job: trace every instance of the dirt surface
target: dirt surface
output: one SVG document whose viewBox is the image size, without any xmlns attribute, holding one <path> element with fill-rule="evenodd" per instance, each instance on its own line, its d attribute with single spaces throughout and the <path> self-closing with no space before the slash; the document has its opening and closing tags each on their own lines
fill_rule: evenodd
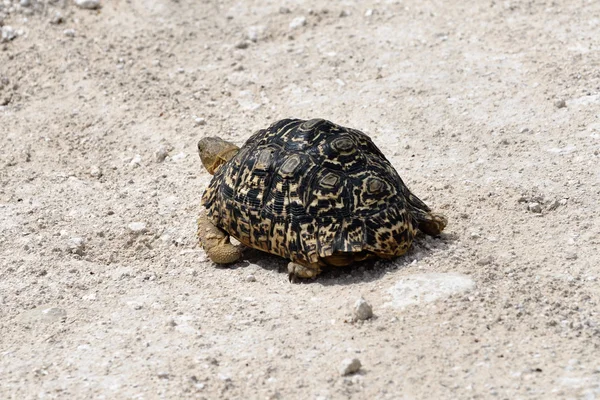
<svg viewBox="0 0 600 400">
<path fill-rule="evenodd" d="M 93 11 L 64 1 L 4 0 L 0 8 L 0 185 L 0 399 L 51 398 L 476 399 L 591 399 L 600 398 L 600 155 L 600 2 L 579 0 L 514 2 L 366 1 L 325 2 L 114 0 Z M 195 234 L 201 194 L 211 178 L 201 167 L 195 144 L 203 135 L 220 135 L 241 145 L 252 132 L 284 117 L 323 118 L 367 132 L 395 166 L 412 191 L 450 219 L 444 236 L 418 239 L 409 254 L 392 262 L 375 262 L 325 273 L 314 282 L 292 285 L 287 281 L 286 260 L 250 251 L 232 268 L 215 268 L 198 246 Z M 400 280 L 416 276 L 465 276 L 475 283 L 470 290 L 404 307 L 393 306 L 389 290 Z M 374 318 L 352 323 L 350 308 L 361 296 L 373 307 Z M 361 369 L 342 377 L 340 368 L 357 366 L 344 359 L 359 359 Z"/>
</svg>

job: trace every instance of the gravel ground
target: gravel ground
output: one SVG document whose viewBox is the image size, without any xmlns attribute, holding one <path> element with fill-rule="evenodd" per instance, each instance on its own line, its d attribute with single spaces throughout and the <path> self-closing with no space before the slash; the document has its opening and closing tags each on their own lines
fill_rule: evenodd
<svg viewBox="0 0 600 400">
<path fill-rule="evenodd" d="M 0 0 L 0 399 L 56 398 L 459 399 L 600 399 L 600 201 L 600 2 L 579 0 L 514 2 L 408 1 L 195 1 L 187 0 L 75 1 Z M 219 135 L 240 145 L 255 131 L 285 117 L 323 118 L 367 132 L 390 160 L 414 193 L 450 218 L 446 233 L 438 238 L 420 237 L 407 255 L 390 262 L 372 262 L 326 272 L 315 281 L 293 285 L 287 282 L 287 261 L 250 250 L 231 268 L 216 268 L 198 246 L 194 232 L 201 194 L 210 180 L 196 154 L 196 141 L 205 135 Z"/>
</svg>

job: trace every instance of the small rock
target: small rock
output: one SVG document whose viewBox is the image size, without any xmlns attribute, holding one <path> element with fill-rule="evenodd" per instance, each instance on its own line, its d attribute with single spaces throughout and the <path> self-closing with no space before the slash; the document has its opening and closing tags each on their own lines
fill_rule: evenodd
<svg viewBox="0 0 600 400">
<path fill-rule="evenodd" d="M 361 367 L 361 363 L 359 359 L 355 358 L 349 359 L 351 358 L 348 358 L 343 360 L 339 368 L 339 372 L 341 376 L 345 376 L 358 372 Z"/>
<path fill-rule="evenodd" d="M 279 13 L 282 14 L 287 14 L 291 13 L 291 10 L 287 7 L 283 7 L 283 6 L 279 8 Z"/>
<path fill-rule="evenodd" d="M 526 133 L 530 131 L 529 128 L 525 127 L 523 128 L 521 128 L 519 132 L 522 134 Z"/>
<path fill-rule="evenodd" d="M 536 202 L 532 202 L 528 204 L 528 210 L 533 213 L 541 213 L 542 211 L 541 205 L 538 203 Z"/>
<path fill-rule="evenodd" d="M 68 37 L 75 37 L 75 33 L 76 33 L 74 29 L 65 29 L 63 32 L 64 35 Z"/>
<path fill-rule="evenodd" d="M 373 14 L 373 9 L 367 9 L 365 13 L 365 17 L 371 17 Z"/>
<path fill-rule="evenodd" d="M 155 153 L 155 159 L 157 163 L 160 163 L 164 161 L 168 155 L 169 152 L 165 146 L 161 146 Z"/>
<path fill-rule="evenodd" d="M 142 234 L 146 232 L 147 231 L 147 227 L 146 223 L 142 222 L 130 222 L 132 223 L 128 224 L 128 229 L 129 229 L 131 233 L 138 234 Z"/>
<path fill-rule="evenodd" d="M 199 117 L 194 117 L 194 120 L 195 126 L 202 126 L 206 125 L 206 122 L 205 118 Z"/>
<path fill-rule="evenodd" d="M 249 45 L 248 41 L 241 41 L 235 44 L 235 48 L 240 49 L 246 49 L 250 46 Z"/>
<path fill-rule="evenodd" d="M 556 100 L 554 104 L 556 108 L 564 108 L 568 105 L 566 105 L 566 101 L 563 99 L 558 99 L 560 100 Z"/>
<path fill-rule="evenodd" d="M 10 26 L 6 25 L 1 28 L 0 43 L 11 41 L 17 37 L 17 32 Z"/>
<path fill-rule="evenodd" d="M 371 305 L 368 303 L 362 297 L 356 301 L 352 309 L 353 321 L 365 320 L 369 319 L 373 317 L 373 313 Z"/>
<path fill-rule="evenodd" d="M 339 15 L 340 18 L 348 17 L 351 14 L 346 10 L 342 10 Z"/>
<path fill-rule="evenodd" d="M 97 166 L 92 166 L 89 172 L 90 176 L 95 177 L 93 178 L 98 178 L 102 177 L 103 173 L 101 169 Z"/>
<path fill-rule="evenodd" d="M 300 16 L 295 18 L 289 23 L 289 28 L 292 30 L 297 29 L 306 25 L 306 19 L 304 16 Z"/>
<path fill-rule="evenodd" d="M 138 167 L 141 165 L 141 161 L 142 161 L 141 155 L 137 154 L 131 159 L 130 163 L 131 166 Z"/>
<path fill-rule="evenodd" d="M 91 9 L 91 10 L 100 8 L 101 6 L 100 1 L 98 0 L 74 0 L 74 3 L 79 7 L 85 9 Z"/>
<path fill-rule="evenodd" d="M 252 26 L 248 28 L 246 35 L 247 39 L 251 41 L 252 42 L 256 42 L 264 36 L 266 29 L 267 28 L 263 25 L 259 25 L 255 26 Z"/>
<path fill-rule="evenodd" d="M 254 275 L 250 274 L 251 275 L 246 276 L 245 281 L 248 282 L 256 282 L 256 277 Z"/>
<path fill-rule="evenodd" d="M 50 19 L 50 23 L 56 25 L 61 24 L 65 22 L 65 20 L 61 13 L 60 12 L 56 12 L 54 16 Z"/>
<path fill-rule="evenodd" d="M 568 253 L 565 255 L 565 259 L 568 260 L 576 260 L 578 257 L 576 253 Z"/>
<path fill-rule="evenodd" d="M 187 156 L 187 154 L 183 152 L 180 152 L 180 153 L 173 155 L 171 158 L 172 161 L 177 162 L 184 160 Z"/>
<path fill-rule="evenodd" d="M 161 372 L 157 374 L 157 377 L 160 379 L 169 379 L 169 374 L 166 372 Z"/>
<path fill-rule="evenodd" d="M 69 244 L 68 245 L 71 252 L 71 253 L 76 254 L 80 256 L 83 256 L 85 249 L 85 239 L 80 237 L 74 237 L 69 240 Z"/>
<path fill-rule="evenodd" d="M 31 6 L 31 0 L 20 0 L 19 2 L 20 6 L 25 7 L 27 7 Z"/>
</svg>

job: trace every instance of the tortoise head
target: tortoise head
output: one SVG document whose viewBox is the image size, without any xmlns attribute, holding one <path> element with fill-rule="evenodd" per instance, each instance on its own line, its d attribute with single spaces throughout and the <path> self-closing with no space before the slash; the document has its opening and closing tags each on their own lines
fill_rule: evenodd
<svg viewBox="0 0 600 400">
<path fill-rule="evenodd" d="M 229 142 L 217 137 L 205 137 L 198 142 L 198 149 L 201 160 L 204 166 L 210 174 L 214 174 L 219 167 L 224 164 L 236 155 L 239 150 L 239 147 Z"/>
</svg>

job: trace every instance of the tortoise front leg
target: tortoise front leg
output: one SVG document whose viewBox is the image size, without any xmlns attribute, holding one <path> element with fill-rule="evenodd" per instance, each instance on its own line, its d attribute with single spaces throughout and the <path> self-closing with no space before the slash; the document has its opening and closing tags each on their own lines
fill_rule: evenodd
<svg viewBox="0 0 600 400">
<path fill-rule="evenodd" d="M 229 264 L 238 261 L 241 257 L 241 252 L 239 248 L 230 243 L 230 236 L 225 232 L 213 224 L 203 211 L 198 220 L 198 236 L 202 247 L 203 247 L 211 261 L 217 264 Z"/>
</svg>

